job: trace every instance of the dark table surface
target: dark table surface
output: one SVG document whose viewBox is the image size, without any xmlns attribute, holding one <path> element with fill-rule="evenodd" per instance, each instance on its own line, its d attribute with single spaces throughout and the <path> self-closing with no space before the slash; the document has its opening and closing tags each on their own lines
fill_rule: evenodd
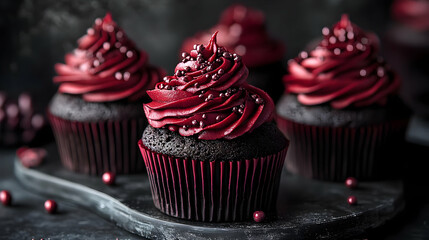
<svg viewBox="0 0 429 240">
<path fill-rule="evenodd" d="M 0 189 L 4 189 L 11 192 L 13 199 L 13 206 L 7 207 L 0 205 L 0 239 L 53 239 L 118 239 L 122 240 L 129 239 L 143 239 L 135 235 L 119 228 L 108 221 L 96 215 L 67 202 L 57 200 L 59 210 L 57 214 L 48 214 L 44 208 L 44 202 L 48 198 L 36 195 L 21 186 L 13 174 L 13 166 L 15 155 L 13 150 L 3 150 L 0 150 Z"/>
<path fill-rule="evenodd" d="M 58 199 L 59 213 L 52 215 L 45 212 L 43 204 L 47 197 L 35 195 L 19 184 L 13 173 L 13 165 L 15 153 L 15 149 L 0 149 L 0 190 L 9 190 L 13 196 L 13 206 L 7 207 L 0 205 L 0 239 L 128 239 L 142 239 L 117 227 L 112 223 L 96 215 L 67 202 Z M 404 191 L 406 206 L 403 212 L 382 226 L 369 232 L 362 236 L 358 236 L 354 239 L 429 239 L 429 179 L 426 174 L 429 164 L 429 147 L 421 144 L 410 143 L 403 149 L 409 153 L 408 158 L 404 160 L 406 164 L 403 171 Z"/>
</svg>

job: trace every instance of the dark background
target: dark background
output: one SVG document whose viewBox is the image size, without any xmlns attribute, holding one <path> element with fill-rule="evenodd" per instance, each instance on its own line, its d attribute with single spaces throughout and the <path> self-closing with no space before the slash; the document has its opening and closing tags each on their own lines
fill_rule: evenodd
<svg viewBox="0 0 429 240">
<path fill-rule="evenodd" d="M 114 19 L 137 45 L 149 53 L 151 63 L 163 67 L 171 74 L 177 62 L 178 51 L 184 39 L 198 31 L 207 29 L 217 23 L 220 13 L 227 7 L 236 2 L 227 0 L 204 1 L 192 0 L 113 0 L 107 1 L 67 0 L 0 0 L 0 91 L 4 91 L 13 97 L 24 91 L 31 92 L 39 106 L 45 106 L 58 87 L 52 83 L 55 63 L 64 61 L 64 55 L 75 48 L 77 39 L 86 33 L 87 28 L 92 26 L 95 18 L 104 16 L 107 11 L 111 12 Z M 266 14 L 268 30 L 270 34 L 285 43 L 287 50 L 284 62 L 296 56 L 312 40 L 321 36 L 321 29 L 325 26 L 331 26 L 338 21 L 343 13 L 348 13 L 352 21 L 364 29 L 375 32 L 382 39 L 382 47 L 386 46 L 387 32 L 394 23 L 391 17 L 390 11 L 392 0 L 299 0 L 293 1 L 277 0 L 263 1 L 249 0 L 241 2 L 248 6 L 260 9 Z M 429 233 L 429 195 L 427 191 L 429 184 L 427 177 L 429 148 L 417 144 L 403 147 L 409 155 L 408 159 L 403 159 L 407 166 L 404 170 L 405 196 L 407 203 L 406 211 L 386 225 L 369 234 L 376 239 L 424 239 Z M 82 235 L 87 230 L 82 230 Z"/>
<path fill-rule="evenodd" d="M 124 0 L 120 1 L 54 0 L 35 1 L 31 0 L 0 0 L 0 9 L 1 54 L 0 61 L 0 91 L 5 91 L 14 96 L 23 91 L 31 91 L 38 103 L 46 104 L 57 88 L 52 82 L 55 63 L 64 61 L 64 55 L 77 46 L 76 40 L 86 33 L 87 28 L 92 26 L 95 18 L 104 16 L 107 11 L 111 12 L 114 19 L 137 44 L 141 48 L 148 52 L 152 63 L 166 69 L 171 74 L 177 62 L 178 51 L 184 39 L 200 30 L 208 29 L 216 23 L 222 10 L 235 2 L 227 0 L 208 1 L 186 0 Z M 241 1 L 248 6 L 265 11 L 269 33 L 285 43 L 287 48 L 285 60 L 295 57 L 312 39 L 321 36 L 321 29 L 325 26 L 331 26 L 339 20 L 342 13 L 348 13 L 352 21 L 367 30 L 373 31 L 382 37 L 391 22 L 390 15 L 391 0 L 310 0 L 288 1 L 281 0 L 259 1 Z"/>
</svg>

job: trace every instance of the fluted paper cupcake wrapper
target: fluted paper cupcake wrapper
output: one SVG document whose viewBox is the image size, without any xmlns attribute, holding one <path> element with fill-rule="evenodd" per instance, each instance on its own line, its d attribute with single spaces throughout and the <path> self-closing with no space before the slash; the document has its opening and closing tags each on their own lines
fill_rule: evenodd
<svg viewBox="0 0 429 240">
<path fill-rule="evenodd" d="M 119 174 L 135 173 L 144 171 L 144 164 L 136 144 L 147 122 L 144 118 L 123 120 L 113 120 L 94 122 L 82 122 L 66 120 L 55 116 L 48 112 L 48 117 L 52 127 L 57 144 L 60 157 L 62 163 L 66 168 L 76 172 L 92 175 L 100 175 L 107 171 L 113 172 Z"/>
<path fill-rule="evenodd" d="M 404 136 L 408 120 L 397 120 L 384 123 L 358 127 L 336 127 L 314 126 L 294 122 L 277 115 L 277 123 L 280 130 L 284 133 L 291 143 L 286 159 L 286 168 L 292 172 L 310 178 L 333 181 L 343 181 L 348 177 L 355 177 L 360 180 L 376 180 L 395 177 L 398 174 L 401 155 L 404 145 Z"/>
<path fill-rule="evenodd" d="M 139 145 L 148 173 L 154 204 L 160 211 L 168 215 L 184 219 L 199 221 L 212 222 L 238 221 L 250 218 L 255 210 L 262 210 L 268 213 L 275 211 L 280 178 L 286 154 L 287 148 L 275 154 L 264 157 L 235 161 L 201 161 L 173 157 L 155 152 L 147 148 L 140 139 Z"/>
</svg>

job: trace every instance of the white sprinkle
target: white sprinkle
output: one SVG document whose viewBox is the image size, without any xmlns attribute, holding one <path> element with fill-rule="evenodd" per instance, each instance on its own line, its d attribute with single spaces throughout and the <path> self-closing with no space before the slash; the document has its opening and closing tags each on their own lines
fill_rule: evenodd
<svg viewBox="0 0 429 240">
<path fill-rule="evenodd" d="M 327 36 L 330 32 L 329 28 L 325 27 L 322 29 L 322 34 L 325 36 Z"/>
<path fill-rule="evenodd" d="M 123 75 L 123 79 L 126 81 L 128 81 L 130 77 L 130 73 L 129 72 L 125 72 Z"/>
<path fill-rule="evenodd" d="M 115 78 L 118 80 L 122 80 L 122 74 L 120 72 L 116 72 L 115 74 Z"/>
<path fill-rule="evenodd" d="M 128 49 L 124 46 L 120 47 L 119 49 L 121 53 L 125 53 L 127 50 Z"/>
<path fill-rule="evenodd" d="M 103 42 L 103 47 L 105 50 L 109 50 L 111 46 L 109 42 L 105 42 L 104 44 Z"/>
<path fill-rule="evenodd" d="M 335 56 L 336 55 L 340 55 L 341 54 L 341 50 L 339 48 L 335 48 L 334 51 Z"/>
<path fill-rule="evenodd" d="M 88 28 L 87 30 L 87 34 L 90 35 L 94 35 L 95 33 L 94 29 L 92 28 Z"/>
<path fill-rule="evenodd" d="M 377 71 L 377 75 L 380 77 L 383 77 L 385 75 L 385 71 L 383 67 L 378 67 Z"/>
<path fill-rule="evenodd" d="M 134 53 L 132 51 L 128 51 L 126 54 L 127 57 L 129 58 L 133 57 Z"/>
</svg>

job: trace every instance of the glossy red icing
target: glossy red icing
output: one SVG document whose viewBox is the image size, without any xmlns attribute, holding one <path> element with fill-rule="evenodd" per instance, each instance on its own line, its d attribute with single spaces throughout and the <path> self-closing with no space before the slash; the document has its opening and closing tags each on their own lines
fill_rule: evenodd
<svg viewBox="0 0 429 240">
<path fill-rule="evenodd" d="M 218 23 L 208 31 L 198 33 L 193 37 L 186 40 L 182 47 L 182 51 L 188 52 L 192 50 L 194 44 L 206 42 L 210 39 L 212 32 L 219 31 L 219 36 L 218 38 L 219 44 L 231 51 L 236 53 L 242 56 L 244 64 L 249 67 L 254 67 L 261 66 L 279 61 L 281 61 L 285 52 L 285 48 L 283 44 L 271 38 L 267 33 L 264 14 L 260 11 L 236 4 L 231 6 L 224 11 Z"/>
<path fill-rule="evenodd" d="M 246 83 L 248 72 L 239 55 L 232 54 L 222 47 L 218 46 L 216 40 L 216 31 L 207 46 L 197 45 L 189 54 L 185 54 L 183 60 L 176 67 L 174 76 L 165 77 L 163 82 L 158 83 L 154 90 L 148 91 L 148 95 L 153 101 L 143 106 L 150 125 L 156 128 L 165 127 L 173 131 L 177 131 L 183 136 L 198 135 L 198 139 L 210 140 L 223 138 L 228 139 L 233 139 L 253 130 L 265 122 L 272 120 L 274 105 L 272 99 L 263 91 Z"/>
<path fill-rule="evenodd" d="M 328 103 L 334 108 L 341 109 L 351 106 L 358 107 L 362 107 L 374 104 L 383 105 L 385 104 L 389 95 L 396 94 L 399 86 L 399 79 L 389 68 L 383 60 L 378 55 L 379 45 L 377 37 L 371 33 L 366 33 L 357 26 L 351 23 L 346 15 L 343 15 L 342 19 L 330 29 L 326 28 L 322 30 L 324 38 L 316 48 L 309 53 L 305 52 L 301 52 L 299 56 L 289 62 L 289 74 L 284 77 L 284 81 L 286 92 L 297 94 L 299 102 L 305 105 L 315 105 Z"/>
<path fill-rule="evenodd" d="M 105 102 L 126 99 L 129 101 L 135 101 L 140 99 L 146 95 L 145 91 L 154 87 L 164 74 L 162 70 L 149 65 L 148 60 L 148 55 L 143 51 L 138 50 L 133 42 L 126 36 L 124 32 L 112 19 L 110 14 L 107 14 L 103 20 L 97 19 L 93 27 L 87 30 L 87 34 L 78 40 L 79 47 L 65 56 L 65 64 L 56 64 L 55 66 L 58 76 L 54 77 L 54 82 L 60 83 L 59 92 L 70 94 L 82 95 L 83 99 L 90 102 Z"/>
</svg>

